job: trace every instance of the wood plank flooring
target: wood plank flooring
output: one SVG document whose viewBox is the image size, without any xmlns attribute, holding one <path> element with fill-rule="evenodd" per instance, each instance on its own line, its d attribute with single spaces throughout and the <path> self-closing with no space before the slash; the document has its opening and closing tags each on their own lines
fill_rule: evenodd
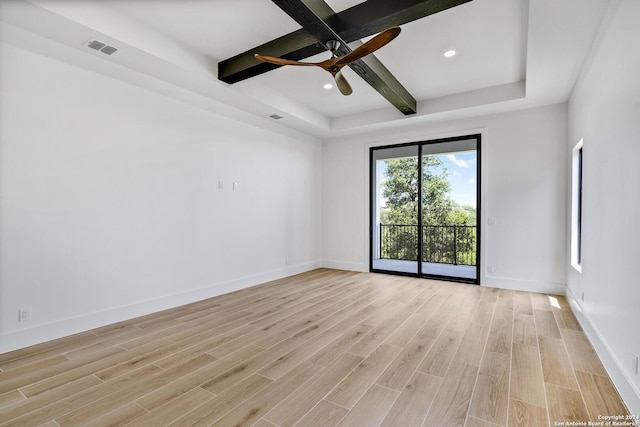
<svg viewBox="0 0 640 427">
<path fill-rule="evenodd" d="M 0 355 L 0 426 L 278 426 L 387 426 L 391 427 L 434 426 L 545 426 L 568 421 L 598 421 L 598 415 L 627 415 L 627 410 L 563 297 L 395 276 L 321 269 L 5 354 Z"/>
</svg>

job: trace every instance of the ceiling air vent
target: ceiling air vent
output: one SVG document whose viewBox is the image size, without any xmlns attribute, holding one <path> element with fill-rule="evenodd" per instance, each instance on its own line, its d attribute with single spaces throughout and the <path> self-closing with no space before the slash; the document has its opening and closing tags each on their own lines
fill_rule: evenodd
<svg viewBox="0 0 640 427">
<path fill-rule="evenodd" d="M 269 117 L 275 120 L 278 120 L 283 118 L 284 117 L 277 114 L 271 114 Z"/>
<path fill-rule="evenodd" d="M 90 39 L 86 44 L 88 47 L 106 54 L 111 55 L 117 51 L 118 49 L 112 46 L 110 46 L 104 43 L 94 39 Z"/>
</svg>

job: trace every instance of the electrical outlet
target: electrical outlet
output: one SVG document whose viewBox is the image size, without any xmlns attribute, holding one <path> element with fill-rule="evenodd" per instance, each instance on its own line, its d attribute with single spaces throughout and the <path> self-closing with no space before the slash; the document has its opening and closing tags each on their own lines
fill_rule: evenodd
<svg viewBox="0 0 640 427">
<path fill-rule="evenodd" d="M 487 265 L 487 272 L 489 273 L 493 273 L 494 271 L 494 267 L 491 265 Z"/>
<path fill-rule="evenodd" d="M 21 308 L 23 309 L 19 309 L 19 322 L 25 322 L 31 320 L 32 315 L 32 311 L 31 308 Z"/>
<path fill-rule="evenodd" d="M 638 375 L 639 363 L 639 359 L 637 354 L 632 354 L 632 372 L 636 375 Z"/>
</svg>

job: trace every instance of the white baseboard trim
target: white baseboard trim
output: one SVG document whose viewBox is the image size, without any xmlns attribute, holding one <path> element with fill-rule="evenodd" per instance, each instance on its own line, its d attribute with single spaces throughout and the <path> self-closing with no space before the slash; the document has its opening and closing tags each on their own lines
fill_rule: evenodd
<svg viewBox="0 0 640 427">
<path fill-rule="evenodd" d="M 219 283 L 200 288 L 135 303 L 112 308 L 71 318 L 62 319 L 0 334 L 0 354 L 83 332 L 100 327 L 149 314 L 217 296 L 308 271 L 322 267 L 321 260 L 309 263 L 301 264 Z"/>
<path fill-rule="evenodd" d="M 640 391 L 622 367 L 623 366 L 608 345 L 596 327 L 591 322 L 584 312 L 582 307 L 578 300 L 567 286 L 566 293 L 566 298 L 569 303 L 572 310 L 603 364 L 606 370 L 631 414 L 640 414 Z"/>
<path fill-rule="evenodd" d="M 558 295 L 565 295 L 566 284 L 562 283 L 556 283 L 509 278 L 489 276 L 481 277 L 481 285 L 484 286 L 497 288 L 549 294 Z"/>
<path fill-rule="evenodd" d="M 368 272 L 369 270 L 368 264 L 364 262 L 348 262 L 329 260 L 322 260 L 322 267 L 327 268 L 341 270 L 353 271 L 364 272 Z"/>
</svg>

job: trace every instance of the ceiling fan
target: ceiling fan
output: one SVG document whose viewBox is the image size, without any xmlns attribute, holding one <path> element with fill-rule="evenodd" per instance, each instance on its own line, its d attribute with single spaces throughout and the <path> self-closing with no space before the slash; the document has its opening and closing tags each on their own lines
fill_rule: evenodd
<svg viewBox="0 0 640 427">
<path fill-rule="evenodd" d="M 398 36 L 401 30 L 399 27 L 392 27 L 380 33 L 348 54 L 341 56 L 337 56 L 336 53 L 341 44 L 338 40 L 329 40 L 325 45 L 332 53 L 332 57 L 324 61 L 315 63 L 307 62 L 303 62 L 274 57 L 255 54 L 255 58 L 261 61 L 279 65 L 310 66 L 317 66 L 331 73 L 334 78 L 339 91 L 344 95 L 349 95 L 353 92 L 351 86 L 342 74 L 341 68 L 379 49 Z"/>
</svg>

